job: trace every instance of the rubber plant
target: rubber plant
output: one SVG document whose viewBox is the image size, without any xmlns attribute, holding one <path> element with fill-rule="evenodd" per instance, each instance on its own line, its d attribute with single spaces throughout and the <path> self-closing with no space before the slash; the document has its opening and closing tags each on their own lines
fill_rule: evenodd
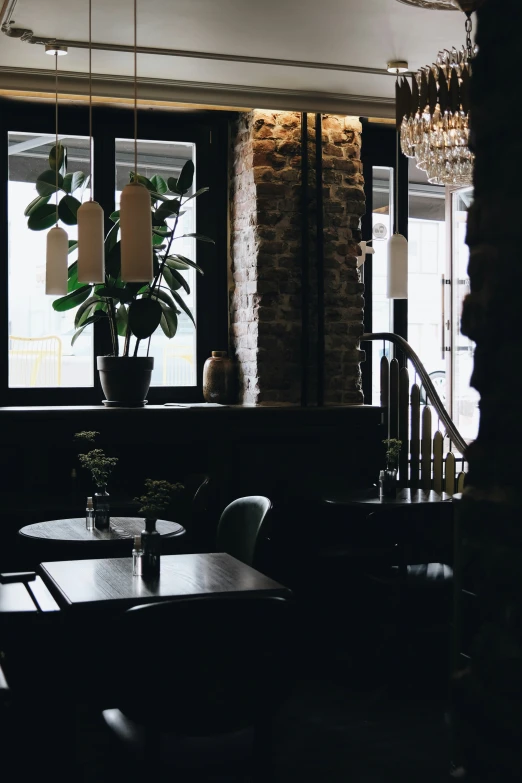
<svg viewBox="0 0 522 783">
<path fill-rule="evenodd" d="M 167 338 L 173 338 L 177 331 L 179 315 L 184 312 L 196 325 L 192 314 L 180 291 L 190 294 L 189 284 L 182 273 L 191 268 L 203 275 L 203 270 L 192 260 L 175 252 L 175 241 L 184 237 L 192 237 L 199 241 L 213 243 L 213 239 L 198 233 L 177 235 L 178 222 L 186 203 L 209 190 L 205 186 L 189 196 L 194 176 L 194 164 L 187 160 L 178 178 L 170 177 L 166 180 L 157 174 L 149 178 L 130 172 L 130 180 L 144 184 L 150 194 L 153 225 L 151 239 L 153 248 L 154 280 L 144 283 L 125 283 L 121 278 L 120 250 L 121 245 L 119 237 L 120 223 L 118 210 L 109 216 L 113 224 L 105 238 L 105 281 L 100 284 L 85 284 L 78 281 L 76 260 L 68 266 L 68 293 L 52 302 L 54 310 L 62 312 L 76 308 L 75 331 L 71 343 L 75 342 L 88 325 L 104 320 L 109 323 L 112 345 L 112 355 L 116 357 L 120 354 L 118 337 L 124 337 L 123 356 L 131 355 L 131 338 L 135 338 L 133 356 L 137 355 L 140 341 L 149 338 L 160 325 Z M 48 229 L 55 224 L 56 203 L 49 203 L 56 192 L 56 170 L 58 166 L 58 215 L 60 220 L 68 226 L 77 224 L 77 213 L 90 179 L 81 171 L 68 172 L 66 146 L 59 144 L 52 148 L 49 157 L 49 168 L 38 176 L 36 183 L 37 196 L 25 209 L 29 229 L 39 231 Z M 77 241 L 69 240 L 69 253 L 73 253 L 78 247 Z"/>
</svg>

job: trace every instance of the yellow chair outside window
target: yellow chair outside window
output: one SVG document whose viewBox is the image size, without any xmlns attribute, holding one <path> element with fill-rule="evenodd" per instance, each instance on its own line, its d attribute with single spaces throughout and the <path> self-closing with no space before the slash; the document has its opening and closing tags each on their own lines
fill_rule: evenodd
<svg viewBox="0 0 522 783">
<path fill-rule="evenodd" d="M 163 355 L 163 386 L 190 386 L 195 385 L 195 376 L 194 357 L 190 348 L 182 347 L 167 343 L 164 348 Z"/>
<path fill-rule="evenodd" d="M 52 335 L 37 338 L 9 336 L 9 387 L 61 387 L 62 355 L 62 340 L 57 336 Z"/>
</svg>

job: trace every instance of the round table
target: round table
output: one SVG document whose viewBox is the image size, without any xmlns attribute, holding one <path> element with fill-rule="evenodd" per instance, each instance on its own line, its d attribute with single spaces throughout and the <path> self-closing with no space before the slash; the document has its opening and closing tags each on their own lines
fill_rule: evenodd
<svg viewBox="0 0 522 783">
<path fill-rule="evenodd" d="M 445 493 L 438 493 L 432 490 L 427 491 L 419 489 L 404 488 L 398 490 L 395 498 L 385 498 L 380 500 L 378 488 L 373 488 L 365 492 L 343 491 L 331 492 L 323 497 L 323 502 L 329 505 L 340 506 L 370 506 L 374 508 L 368 510 L 376 510 L 376 507 L 382 507 L 403 508 L 424 506 L 436 503 L 451 501 L 452 497 Z"/>
<path fill-rule="evenodd" d="M 30 543 L 38 561 L 52 560 L 83 559 L 127 556 L 131 554 L 134 536 L 140 534 L 145 527 L 145 519 L 134 517 L 117 517 L 113 516 L 108 530 L 99 530 L 95 527 L 92 531 L 86 530 L 85 517 L 44 521 L 25 526 L 19 530 L 19 534 L 28 544 Z M 156 523 L 156 529 L 160 533 L 162 542 L 162 554 L 174 554 L 181 551 L 180 544 L 186 531 L 184 527 L 178 523 L 159 519 Z"/>
</svg>

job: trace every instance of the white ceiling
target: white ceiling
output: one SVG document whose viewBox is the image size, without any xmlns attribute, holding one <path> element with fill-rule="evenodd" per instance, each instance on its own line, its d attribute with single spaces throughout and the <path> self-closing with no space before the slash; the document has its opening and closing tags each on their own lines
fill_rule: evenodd
<svg viewBox="0 0 522 783">
<path fill-rule="evenodd" d="M 433 60 L 440 48 L 460 47 L 464 41 L 464 15 L 457 12 L 424 10 L 388 0 L 139 0 L 138 42 L 141 46 L 230 55 L 235 58 L 246 56 L 381 69 L 392 59 L 407 59 L 412 70 Z M 394 94 L 394 78 L 388 75 L 292 66 L 217 60 L 211 58 L 175 57 L 141 54 L 138 59 L 139 77 L 164 88 L 173 100 L 178 86 L 185 95 L 204 86 L 208 94 L 215 91 L 220 104 L 227 92 L 244 96 L 243 106 L 258 97 L 256 105 L 270 105 L 270 100 L 288 93 L 294 105 L 301 94 L 322 103 L 354 96 L 383 99 L 388 105 Z M 88 39 L 88 0 L 18 0 L 13 15 L 14 27 L 30 28 L 36 36 L 84 41 Z M 54 63 L 44 54 L 43 47 L 0 35 L 0 87 L 8 88 L 18 74 L 40 86 L 39 71 L 48 72 Z M 109 44 L 132 45 L 133 0 L 93 0 L 93 40 Z M 132 75 L 133 61 L 131 54 L 95 50 L 93 54 L 93 72 L 121 79 Z M 60 67 L 68 72 L 83 74 L 88 70 L 88 51 L 71 48 L 67 57 L 60 59 Z M 147 94 L 148 86 L 144 82 L 140 94 Z M 382 114 L 392 112 L 389 104 Z"/>
</svg>

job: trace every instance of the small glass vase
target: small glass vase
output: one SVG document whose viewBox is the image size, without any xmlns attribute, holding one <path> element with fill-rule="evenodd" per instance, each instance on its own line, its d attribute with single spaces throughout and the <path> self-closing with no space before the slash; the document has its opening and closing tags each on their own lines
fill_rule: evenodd
<svg viewBox="0 0 522 783">
<path fill-rule="evenodd" d="M 395 499 L 397 491 L 397 469 L 388 468 L 385 470 L 381 470 L 379 476 L 379 500 Z"/>
<path fill-rule="evenodd" d="M 97 492 L 95 494 L 93 500 L 95 512 L 95 527 L 99 530 L 108 530 L 110 525 L 110 496 L 105 487 L 99 487 Z"/>
<path fill-rule="evenodd" d="M 161 537 L 159 533 L 156 529 L 156 519 L 145 518 L 145 529 L 141 532 L 141 537 L 143 552 L 143 560 L 142 573 L 144 578 L 153 579 L 158 579 L 160 572 L 160 563 Z"/>
</svg>

